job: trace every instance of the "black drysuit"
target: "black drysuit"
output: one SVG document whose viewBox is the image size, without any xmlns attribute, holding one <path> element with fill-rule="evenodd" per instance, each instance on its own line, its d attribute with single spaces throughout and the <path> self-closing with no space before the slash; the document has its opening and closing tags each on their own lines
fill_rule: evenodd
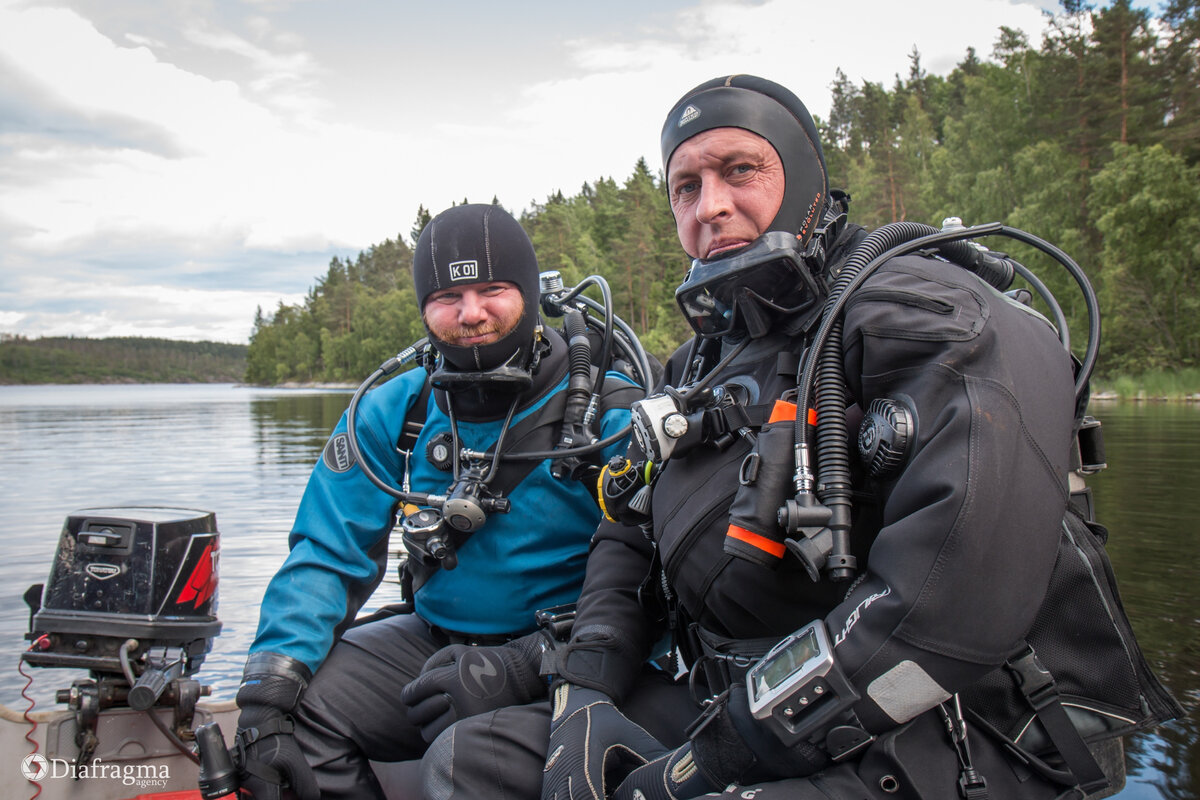
<svg viewBox="0 0 1200 800">
<path fill-rule="evenodd" d="M 939 703 L 975 685 L 1019 650 L 1043 605 L 1059 553 L 1068 488 L 1075 406 L 1071 362 L 1050 323 L 955 265 L 917 255 L 890 260 L 849 298 L 844 317 L 843 360 L 850 401 L 864 409 L 879 396 L 901 400 L 913 411 L 917 425 L 907 459 L 893 477 L 856 479 L 852 544 L 860 570 L 854 583 L 813 582 L 791 554 L 772 570 L 729 555 L 722 551 L 741 463 L 751 445 L 741 440 L 725 450 L 703 445 L 668 461 L 653 488 L 653 543 L 636 527 L 604 522 L 594 537 L 572 643 L 560 660 L 560 675 L 571 682 L 626 699 L 662 623 L 645 598 L 657 594 L 656 551 L 675 607 L 670 619 L 678 629 L 694 622 L 712 634 L 732 639 L 780 638 L 815 619 L 823 619 L 835 644 L 836 660 L 863 698 L 853 708 L 865 729 L 882 737 L 871 750 L 918 754 L 934 777 L 905 776 L 905 767 L 888 761 L 870 775 L 857 775 L 864 761 L 840 764 L 809 780 L 787 780 L 784 796 L 857 797 L 876 791 L 884 773 L 901 784 L 900 796 L 957 797 L 958 764 L 936 709 Z M 436 744 L 426 768 L 432 796 L 457 796 L 473 787 L 507 788 L 515 796 L 536 796 L 537 760 L 545 752 L 546 710 L 527 706 L 457 725 L 457 745 Z M 802 338 L 775 334 L 751 343 L 711 384 L 739 383 L 750 405 L 768 405 L 794 385 Z M 1019 786 L 1022 797 L 1053 796 L 1062 790 L 1007 765 L 997 749 L 977 744 L 976 763 L 998 791 Z M 686 365 L 686 345 L 667 363 L 664 384 L 678 382 Z M 520 777 L 520 752 L 529 758 L 532 776 Z M 453 776 L 438 763 L 454 755 Z M 1045 612 L 1060 617 L 1074 612 L 1066 607 Z M 480 738 L 500 757 L 490 762 Z"/>
</svg>

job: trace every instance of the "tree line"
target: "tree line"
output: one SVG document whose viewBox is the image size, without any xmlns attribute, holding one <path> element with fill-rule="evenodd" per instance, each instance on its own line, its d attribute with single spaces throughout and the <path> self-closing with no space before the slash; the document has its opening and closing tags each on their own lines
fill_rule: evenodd
<svg viewBox="0 0 1200 800">
<path fill-rule="evenodd" d="M 832 185 L 852 195 L 850 219 L 870 227 L 908 219 L 939 226 L 946 217 L 960 217 L 968 225 L 997 221 L 1029 232 L 1061 248 L 1081 265 L 1098 293 L 1104 324 L 1101 374 L 1200 366 L 1200 46 L 1200 0 L 1170 0 L 1157 17 L 1122 0 L 1099 9 L 1078 0 L 1065 0 L 1036 44 L 1021 30 L 1003 27 L 987 60 L 968 47 L 962 61 L 945 77 L 927 74 L 915 49 L 891 86 L 865 81 L 857 85 L 837 71 L 828 119 L 817 119 Z M 558 269 L 569 286 L 588 275 L 602 275 L 612 287 L 617 313 L 637 330 L 648 350 L 663 358 L 690 334 L 672 294 L 688 265 L 675 234 L 662 176 L 640 159 L 622 182 L 602 176 L 568 197 L 559 191 L 519 214 L 533 240 L 542 270 Z M 349 258 L 334 258 L 302 303 L 257 313 L 248 353 L 246 381 L 256 383 L 357 380 L 424 333 L 411 284 L 412 247 L 431 214 L 421 205 L 411 229 Z M 1079 350 L 1087 330 L 1085 304 L 1072 277 L 1043 254 L 1023 244 L 994 236 L 983 243 L 1009 253 L 1037 273 L 1061 304 Z"/>
<path fill-rule="evenodd" d="M 80 337 L 45 337 L 34 339 L 7 335 L 0 339 L 0 384 L 135 383 L 191 383 L 240 382 L 246 371 L 247 345 L 212 342 L 192 342 L 143 337 L 115 337 L 100 339 Z"/>
</svg>

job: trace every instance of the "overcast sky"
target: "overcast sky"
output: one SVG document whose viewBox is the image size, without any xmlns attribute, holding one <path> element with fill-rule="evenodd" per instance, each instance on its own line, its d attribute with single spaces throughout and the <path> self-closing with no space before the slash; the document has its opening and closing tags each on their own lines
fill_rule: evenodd
<svg viewBox="0 0 1200 800">
<path fill-rule="evenodd" d="M 929 73 L 947 74 L 971 46 L 988 58 L 1001 25 L 1023 29 L 1036 45 L 1053 2 L 1033 0 L 852 0 L 820 4 L 806 0 L 660 0 L 445 2 L 394 0 L 0 0 L 0 332 L 26 335 L 143 336 L 246 342 L 256 307 L 298 302 L 335 255 L 348 258 L 385 239 L 408 234 L 420 203 L 435 213 L 455 202 L 498 200 L 516 214 L 560 189 L 569 196 L 597 177 L 627 178 L 639 156 L 658 171 L 657 137 L 664 113 L 683 92 L 709 78 L 733 72 L 752 72 L 785 84 L 824 118 L 835 71 L 890 86 L 896 73 L 906 74 L 914 45 Z"/>
</svg>

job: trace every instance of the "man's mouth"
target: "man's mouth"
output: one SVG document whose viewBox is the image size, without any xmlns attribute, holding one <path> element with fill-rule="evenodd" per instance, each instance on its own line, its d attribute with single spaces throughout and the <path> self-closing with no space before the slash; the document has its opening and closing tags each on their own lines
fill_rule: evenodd
<svg viewBox="0 0 1200 800">
<path fill-rule="evenodd" d="M 498 330 L 491 327 L 477 330 L 465 329 L 458 329 L 450 338 L 451 343 L 461 346 L 472 346 L 492 343 L 500 338 Z"/>
<path fill-rule="evenodd" d="M 735 249 L 739 249 L 747 246 L 750 242 L 740 239 L 734 240 L 719 240 L 710 245 L 704 260 L 710 260 L 723 253 Z"/>
<path fill-rule="evenodd" d="M 487 334 L 461 337 L 457 343 L 462 346 L 470 346 L 489 343 L 493 341 L 497 338 L 493 332 Z"/>
</svg>

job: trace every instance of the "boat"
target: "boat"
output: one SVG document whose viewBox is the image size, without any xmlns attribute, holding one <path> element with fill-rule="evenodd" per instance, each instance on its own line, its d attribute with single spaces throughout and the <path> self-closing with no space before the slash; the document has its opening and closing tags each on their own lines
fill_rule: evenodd
<svg viewBox="0 0 1200 800">
<path fill-rule="evenodd" d="M 239 711 L 234 700 L 207 700 L 209 689 L 198 680 L 198 672 L 222 625 L 215 615 L 221 542 L 214 512 L 172 507 L 100 507 L 77 510 L 66 517 L 47 583 L 31 586 L 24 596 L 30 608 L 29 649 L 22 654 L 19 670 L 30 679 L 25 667 L 85 669 L 89 674 L 55 693 L 61 707 L 53 710 L 11 709 L 0 702 L 0 752 L 14 779 L 0 784 L 0 800 L 209 800 L 236 795 L 232 747 Z M 404 800 L 415 786 L 418 761 L 372 765 L 389 800 Z"/>
</svg>

